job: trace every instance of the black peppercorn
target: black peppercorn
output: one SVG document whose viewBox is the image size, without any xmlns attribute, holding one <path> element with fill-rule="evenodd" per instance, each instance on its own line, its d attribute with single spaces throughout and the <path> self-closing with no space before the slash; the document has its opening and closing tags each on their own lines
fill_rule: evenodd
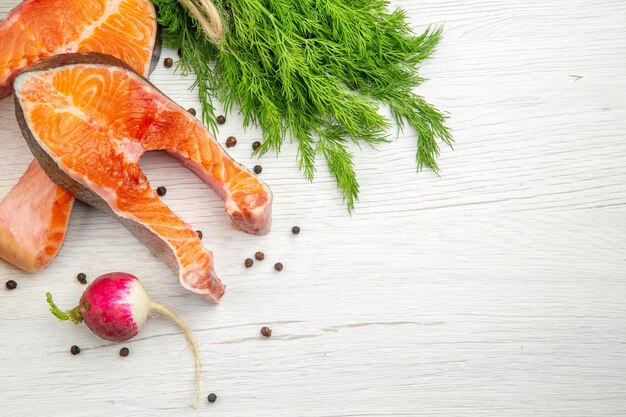
<svg viewBox="0 0 626 417">
<path fill-rule="evenodd" d="M 298 234 L 300 233 L 300 227 L 298 226 L 293 226 L 292 229 L 292 233 L 297 235 Z"/>
<path fill-rule="evenodd" d="M 81 284 L 85 284 L 87 283 L 86 274 L 82 273 L 77 274 L 77 279 Z"/>
<path fill-rule="evenodd" d="M 229 136 L 226 141 L 225 143 L 228 148 L 233 147 L 237 144 L 237 139 L 233 136 Z"/>
<path fill-rule="evenodd" d="M 162 186 L 160 186 L 157 188 L 157 192 L 158 196 L 162 196 L 166 195 L 167 191 L 166 187 Z"/>
<path fill-rule="evenodd" d="M 177 54 L 180 58 L 182 56 L 181 49 L 178 49 L 177 52 Z"/>
<path fill-rule="evenodd" d="M 207 398 L 208 400 L 208 402 L 213 403 L 215 402 L 217 398 L 216 394 L 212 393 L 210 394 L 209 394 Z"/>
<path fill-rule="evenodd" d="M 72 355 L 78 355 L 81 351 L 81 349 L 76 345 L 72 345 L 70 351 Z"/>
<path fill-rule="evenodd" d="M 169 68 L 173 66 L 173 59 L 171 58 L 165 58 L 164 61 L 164 66 L 167 68 Z"/>
<path fill-rule="evenodd" d="M 249 268 L 253 266 L 254 262 L 251 258 L 247 258 L 244 263 L 247 268 Z"/>
<path fill-rule="evenodd" d="M 275 263 L 274 267 L 276 271 L 282 271 L 283 269 L 283 264 L 279 262 L 277 263 Z"/>
<path fill-rule="evenodd" d="M 262 166 L 258 165 L 255 165 L 253 169 L 253 170 L 255 174 L 260 174 L 262 171 Z"/>
<path fill-rule="evenodd" d="M 201 230 L 197 230 L 196 232 L 198 236 L 198 237 L 201 241 L 203 237 L 203 234 Z"/>
<path fill-rule="evenodd" d="M 129 349 L 126 347 L 124 347 L 120 349 L 119 354 L 122 357 L 127 357 L 129 354 Z"/>
<path fill-rule="evenodd" d="M 217 123 L 221 125 L 225 123 L 226 121 L 225 117 L 222 115 L 218 115 L 216 119 Z"/>
<path fill-rule="evenodd" d="M 252 143 L 252 148 L 253 150 L 257 150 L 261 145 L 262 144 L 258 141 L 256 141 Z"/>
<path fill-rule="evenodd" d="M 17 282 L 13 280 L 8 280 L 5 284 L 6 288 L 10 290 L 17 288 Z"/>
<path fill-rule="evenodd" d="M 259 251 L 255 253 L 255 258 L 256 260 L 261 261 L 265 259 L 265 256 L 263 252 Z"/>
<path fill-rule="evenodd" d="M 260 332 L 264 337 L 268 338 L 271 336 L 272 332 L 270 328 L 266 326 L 265 326 L 261 328 Z"/>
<path fill-rule="evenodd" d="M 196 110 L 194 108 L 190 108 L 187 110 L 192 116 L 196 116 Z"/>
</svg>

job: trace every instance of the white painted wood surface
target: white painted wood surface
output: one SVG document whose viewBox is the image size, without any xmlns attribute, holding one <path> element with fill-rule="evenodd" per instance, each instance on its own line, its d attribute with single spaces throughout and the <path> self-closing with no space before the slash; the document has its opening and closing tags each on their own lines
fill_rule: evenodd
<svg viewBox="0 0 626 417">
<path fill-rule="evenodd" d="M 362 189 L 361 200 L 352 218 L 346 212 L 325 169 L 321 169 L 313 185 L 304 181 L 294 165 L 295 148 L 288 145 L 282 155 L 262 157 L 263 177 L 275 192 L 273 232 L 261 238 L 233 231 L 216 196 L 174 160 L 162 155 L 150 155 L 143 163 L 153 184 L 168 186 L 167 203 L 204 234 L 228 291 L 218 307 L 184 292 L 174 275 L 114 220 L 79 203 L 75 209 L 64 250 L 49 268 L 33 277 L 0 262 L 0 277 L 20 282 L 17 291 L 0 290 L 0 416 L 149 416 L 196 415 L 227 416 L 626 416 L 626 3 L 621 0 L 528 1 L 398 0 L 393 3 L 405 8 L 417 29 L 429 23 L 445 23 L 444 43 L 422 70 L 431 80 L 418 91 L 452 115 L 456 151 L 442 150 L 442 177 L 414 171 L 415 138 L 409 133 L 377 151 L 360 152 L 356 162 Z M 99 340 L 84 327 L 58 322 L 48 313 L 43 294 L 52 291 L 60 305 L 71 307 L 84 289 L 74 278 L 82 270 L 91 278 L 114 269 L 138 274 L 153 297 L 175 308 L 192 328 L 201 347 L 203 396 L 215 391 L 219 400 L 195 413 L 188 407 L 193 398 L 193 366 L 184 338 L 174 325 L 161 319 L 150 320 L 139 337 L 126 344 L 132 352 L 127 359 L 118 357 L 119 346 Z M 5 196 L 31 159 L 14 119 L 12 99 L 0 100 L 0 197 Z M 187 80 L 160 65 L 151 79 L 183 106 L 200 108 Z M 229 152 L 248 167 L 256 163 L 248 153 L 259 132 L 242 132 L 240 117 L 230 116 L 218 140 L 234 134 L 240 143 Z M 261 249 L 267 258 L 247 271 L 242 261 Z M 5 15 L 18 1 L 1 0 L 0 17 Z M 274 329 L 271 340 L 258 335 L 263 324 Z M 83 348 L 79 357 L 68 354 L 72 343 Z M 280 274 L 272 269 L 276 260 L 286 265 Z M 303 229 L 298 237 L 289 232 L 295 223 Z"/>
</svg>

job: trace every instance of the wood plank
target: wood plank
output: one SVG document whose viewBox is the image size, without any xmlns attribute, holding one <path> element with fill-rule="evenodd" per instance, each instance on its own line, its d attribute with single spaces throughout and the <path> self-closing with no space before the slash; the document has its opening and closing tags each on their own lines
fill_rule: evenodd
<svg viewBox="0 0 626 417">
<path fill-rule="evenodd" d="M 187 221 L 202 231 L 228 289 L 221 305 L 213 306 L 184 292 L 175 276 L 114 220 L 79 203 L 74 212 L 65 248 L 49 268 L 33 277 L 0 262 L 0 277 L 19 281 L 18 291 L 0 290 L 1 416 L 87 416 L 102 412 L 124 416 L 198 415 L 186 407 L 193 400 L 193 363 L 182 335 L 171 322 L 152 319 L 138 337 L 125 345 L 132 351 L 128 359 L 117 356 L 120 346 L 99 340 L 84 327 L 55 322 L 45 304 L 45 291 L 53 292 L 59 304 L 70 307 L 84 289 L 74 278 L 81 270 L 91 278 L 114 269 L 138 274 L 151 294 L 180 313 L 193 330 L 203 354 L 202 394 L 217 393 L 216 404 L 202 403 L 201 412 L 217 416 L 617 416 L 626 414 L 626 239 L 626 3 L 618 0 L 530 1 L 395 0 L 419 30 L 429 24 L 445 24 L 444 39 L 437 53 L 422 68 L 429 80 L 418 92 L 450 113 L 456 150 L 441 149 L 442 178 L 427 171 L 415 174 L 416 141 L 411 131 L 400 134 L 394 143 L 358 153 L 357 164 L 362 193 L 354 215 L 348 215 L 323 164 L 311 185 L 302 178 L 295 165 L 295 145 L 287 146 L 280 157 L 264 156 L 262 177 L 276 194 L 273 231 L 266 237 L 251 236 L 232 230 L 217 197 L 176 161 L 162 154 L 148 155 L 142 162 L 152 183 L 169 188 L 164 200 Z M 12 99 L 0 100 L 0 197 L 6 195 L 31 159 L 14 120 Z M 187 89 L 193 81 L 159 65 L 150 79 L 182 106 L 200 108 L 194 92 Z M 259 131 L 242 131 L 240 116 L 230 115 L 218 138 L 236 135 L 239 144 L 228 151 L 247 167 L 259 163 L 248 154 Z M 261 249 L 267 259 L 246 270 L 242 261 Z M 0 16 L 4 16 L 18 1 L 6 0 L 0 4 Z M 270 340 L 258 335 L 263 324 L 274 329 Z M 72 343 L 84 349 L 76 358 L 68 353 Z M 286 265 L 280 274 L 272 269 L 276 260 Z M 289 230 L 297 223 L 303 231 L 296 237 Z M 174 51 L 165 50 L 163 56 L 177 57 Z"/>
</svg>

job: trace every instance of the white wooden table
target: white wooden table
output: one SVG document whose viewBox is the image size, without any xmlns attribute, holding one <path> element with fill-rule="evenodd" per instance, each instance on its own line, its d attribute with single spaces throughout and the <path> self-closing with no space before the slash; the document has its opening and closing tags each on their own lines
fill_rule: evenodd
<svg viewBox="0 0 626 417">
<path fill-rule="evenodd" d="M 78 202 L 63 251 L 49 268 L 33 277 L 0 262 L 0 416 L 8 416 L 290 416 L 626 416 L 626 3 L 621 0 L 530 1 L 398 0 L 418 29 L 429 23 L 445 23 L 445 38 L 435 56 L 422 69 L 431 80 L 418 91 L 450 114 L 456 150 L 444 149 L 440 160 L 443 176 L 438 178 L 430 172 L 415 174 L 415 138 L 409 133 L 377 151 L 359 152 L 357 163 L 362 195 L 353 217 L 349 217 L 327 172 L 321 168 L 313 185 L 306 182 L 294 166 L 295 146 L 287 146 L 282 155 L 262 157 L 263 177 L 275 193 L 273 232 L 260 238 L 232 230 L 217 197 L 176 161 L 164 155 L 150 155 L 142 162 L 153 185 L 167 185 L 166 202 L 192 225 L 203 231 L 228 291 L 220 306 L 211 305 L 181 289 L 175 276 L 114 220 Z M 126 359 L 117 355 L 121 346 L 98 340 L 84 327 L 58 322 L 48 313 L 44 293 L 51 290 L 61 306 L 72 307 L 84 288 L 74 278 L 81 270 L 91 278 L 114 269 L 138 274 L 153 297 L 175 308 L 189 324 L 201 346 L 203 396 L 215 392 L 219 398 L 213 405 L 204 400 L 197 414 L 188 407 L 193 398 L 193 363 L 183 336 L 173 324 L 161 319 L 150 320 L 138 338 L 126 344 L 131 353 Z M 12 99 L 0 100 L 0 198 L 6 194 L 32 159 L 14 121 Z M 160 65 L 150 78 L 182 106 L 200 108 L 194 92 L 187 91 L 191 81 Z M 234 134 L 240 143 L 228 152 L 249 167 L 256 163 L 248 154 L 260 132 L 242 132 L 240 117 L 230 116 L 218 140 Z M 242 261 L 260 249 L 267 259 L 246 270 Z M 1 0 L 0 16 L 5 16 L 18 0 Z M 19 281 L 15 292 L 4 289 L 6 279 Z M 274 334 L 267 340 L 258 331 L 267 324 Z M 83 349 L 78 357 L 68 353 L 74 343 Z M 272 269 L 276 260 L 286 265 L 280 274 Z M 303 228 L 299 236 L 290 234 L 293 224 Z M 163 57 L 176 55 L 165 49 Z"/>
</svg>

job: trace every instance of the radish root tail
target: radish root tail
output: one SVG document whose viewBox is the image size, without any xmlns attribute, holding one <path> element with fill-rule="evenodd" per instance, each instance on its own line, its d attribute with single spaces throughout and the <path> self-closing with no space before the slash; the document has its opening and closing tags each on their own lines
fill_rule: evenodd
<svg viewBox="0 0 626 417">
<path fill-rule="evenodd" d="M 195 404 L 191 407 L 195 410 L 199 408 L 200 394 L 200 374 L 201 366 L 198 346 L 189 328 L 176 314 L 176 313 L 164 305 L 153 301 L 152 310 L 157 312 L 167 317 L 176 323 L 186 335 L 195 360 L 196 374 L 195 382 L 196 386 L 196 395 Z"/>
</svg>

